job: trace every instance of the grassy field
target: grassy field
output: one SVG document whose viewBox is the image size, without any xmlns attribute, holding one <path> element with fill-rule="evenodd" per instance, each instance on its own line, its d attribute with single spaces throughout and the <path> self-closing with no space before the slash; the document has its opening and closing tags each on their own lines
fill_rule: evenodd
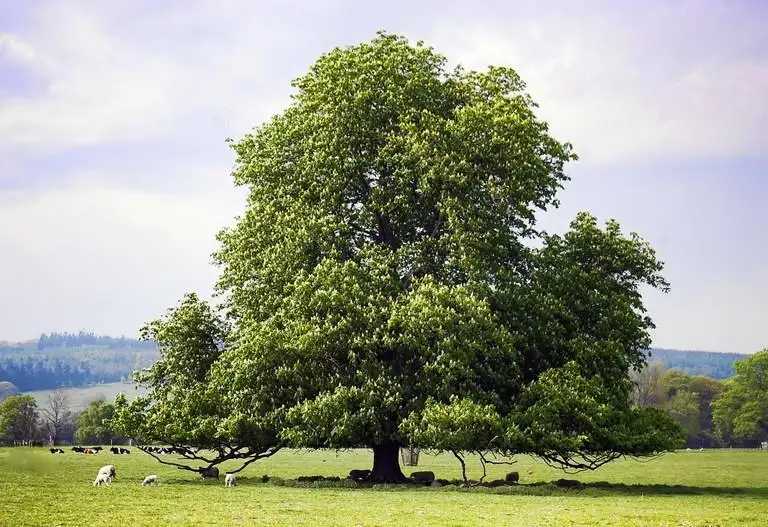
<svg viewBox="0 0 768 527">
<path fill-rule="evenodd" d="M 69 405 L 71 410 L 81 410 L 86 407 L 89 403 L 100 398 L 105 398 L 108 402 L 112 402 L 117 394 L 121 392 L 125 393 L 129 400 L 133 398 L 137 395 L 146 393 L 146 389 L 141 388 L 138 391 L 133 383 L 107 383 L 90 386 L 74 388 L 66 388 L 64 389 L 69 399 Z M 48 407 L 48 395 L 53 390 L 42 390 L 38 391 L 23 392 L 34 397 L 39 408 L 44 408 Z"/>
<path fill-rule="evenodd" d="M 350 483 L 300 484 L 294 479 L 301 475 L 345 476 L 351 468 L 369 468 L 371 453 L 363 450 L 342 452 L 326 451 L 310 452 L 282 451 L 272 458 L 255 463 L 239 475 L 237 488 L 225 488 L 222 480 L 204 482 L 194 474 L 162 465 L 132 448 L 132 455 L 116 456 L 106 452 L 91 457 L 66 451 L 64 455 L 51 455 L 44 449 L 0 448 L 0 526 L 90 526 L 94 525 L 145 526 L 229 525 L 352 526 L 419 525 L 431 526 L 500 525 L 532 526 L 545 525 L 619 525 L 740 526 L 768 524 L 768 453 L 756 451 L 716 451 L 672 453 L 646 462 L 623 460 L 589 473 L 566 475 L 530 458 L 522 456 L 512 469 L 520 472 L 521 486 L 494 488 L 356 486 Z M 422 456 L 417 470 L 434 470 L 438 478 L 460 478 L 460 468 L 452 456 Z M 91 484 L 99 467 L 110 462 L 117 466 L 117 478 L 110 487 L 95 487 Z M 587 484 L 583 489 L 561 489 L 547 483 L 562 477 L 579 480 Z M 144 475 L 159 474 L 161 482 L 157 487 L 141 487 Z M 509 466 L 493 466 L 489 478 L 503 477 Z M 479 465 L 471 464 L 470 478 L 480 477 Z M 271 481 L 262 483 L 263 474 L 271 475 Z M 405 467 L 406 475 L 415 468 Z"/>
</svg>

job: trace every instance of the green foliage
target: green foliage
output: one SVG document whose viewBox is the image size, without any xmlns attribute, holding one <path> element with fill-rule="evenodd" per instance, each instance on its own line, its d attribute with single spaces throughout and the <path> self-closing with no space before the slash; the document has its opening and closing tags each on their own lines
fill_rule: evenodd
<svg viewBox="0 0 768 527">
<path fill-rule="evenodd" d="M 680 370 L 667 370 L 662 362 L 655 361 L 639 372 L 634 372 L 632 378 L 634 385 L 633 400 L 638 406 L 660 408 L 667 412 L 682 429 L 686 436 L 685 445 L 691 447 L 708 447 L 719 446 L 719 442 L 716 438 L 712 416 L 712 402 L 723 389 L 723 382 L 700 375 L 692 376 Z"/>
<path fill-rule="evenodd" d="M 513 449 L 538 455 L 548 461 L 573 469 L 594 468 L 623 455 L 636 456 L 650 455 L 679 447 L 684 439 L 679 429 L 666 414 L 656 409 L 633 407 L 627 398 L 615 398 L 611 386 L 596 376 L 587 376 L 575 361 L 560 368 L 553 368 L 545 372 L 527 388 L 520 402 L 521 411 L 515 422 L 522 435 L 515 428 L 509 442 Z M 516 445 L 515 440 L 521 436 L 526 442 L 522 445 Z"/>
<path fill-rule="evenodd" d="M 593 468 L 620 455 L 648 455 L 676 445 L 679 430 L 659 412 L 631 408 L 629 370 L 643 368 L 653 323 L 645 313 L 640 292 L 642 286 L 669 289 L 653 249 L 635 233 L 625 236 L 615 220 L 601 227 L 593 216 L 580 212 L 562 237 L 535 231 L 536 212 L 558 205 L 556 194 L 566 180 L 564 165 L 575 157 L 569 144 L 553 140 L 516 71 L 493 66 L 484 72 L 449 71 L 444 57 L 422 44 L 411 46 L 405 39 L 382 33 L 373 41 L 324 54 L 294 85 L 298 89 L 288 109 L 232 145 L 237 155 L 234 182 L 250 187 L 247 209 L 234 227 L 221 232 L 216 260 L 223 270 L 218 285 L 235 326 L 226 349 L 211 368 L 211 385 L 230 387 L 223 422 L 246 424 L 262 414 L 280 421 L 281 438 L 297 446 L 342 448 L 363 445 L 375 447 L 414 442 L 441 449 L 479 448 L 490 431 L 503 427 L 500 449 L 510 453 L 533 452 L 553 462 Z M 177 429 L 181 435 L 196 431 L 193 418 Z M 186 401 L 198 399 L 194 388 L 185 391 Z"/>
<path fill-rule="evenodd" d="M 240 416 L 231 420 L 232 413 L 228 401 L 228 387 L 211 382 L 210 369 L 224 351 L 230 327 L 206 302 L 201 301 L 195 294 L 189 294 L 163 317 L 148 324 L 142 330 L 143 338 L 156 341 L 162 357 L 150 367 L 136 373 L 135 381 L 149 391 L 130 402 L 122 393 L 116 397 L 114 416 L 107 425 L 122 435 L 135 439 L 140 444 L 160 443 L 184 448 L 189 460 L 201 459 L 210 467 L 229 459 L 254 459 L 272 454 L 276 446 L 276 438 L 263 415 L 247 421 Z M 218 453 L 212 458 L 199 458 L 190 447 L 211 449 Z M 177 464 L 179 468 L 198 470 L 185 464 Z"/>
<path fill-rule="evenodd" d="M 119 439 L 116 433 L 109 424 L 115 413 L 115 405 L 102 400 L 93 401 L 93 402 L 80 413 L 77 420 L 77 426 L 75 436 L 75 442 L 82 444 L 86 443 L 95 444 L 109 444 L 115 439 Z"/>
<path fill-rule="evenodd" d="M 748 439 L 764 441 L 768 439 L 768 348 L 735 363 L 736 375 L 731 379 L 727 380 L 722 394 L 713 403 L 713 417 L 718 434 L 725 439 Z"/>
<path fill-rule="evenodd" d="M 428 399 L 420 416 L 420 422 L 413 422 L 418 414 L 413 414 L 400 425 L 402 432 L 410 438 L 414 446 L 426 446 L 437 451 L 460 451 L 467 452 L 496 449 L 495 443 L 501 443 L 504 432 L 501 419 L 493 405 L 482 406 L 466 398 L 462 399 L 452 395 L 447 404 L 438 402 L 432 398 Z"/>
<path fill-rule="evenodd" d="M 680 390 L 667 401 L 662 406 L 679 425 L 684 433 L 688 436 L 694 436 L 701 430 L 699 420 L 700 411 L 698 394 L 687 390 Z"/>
<path fill-rule="evenodd" d="M 28 395 L 15 395 L 5 399 L 0 404 L 0 441 L 7 442 L 18 440 L 28 441 L 34 438 L 37 430 L 36 425 L 39 416 L 34 398 Z"/>
</svg>

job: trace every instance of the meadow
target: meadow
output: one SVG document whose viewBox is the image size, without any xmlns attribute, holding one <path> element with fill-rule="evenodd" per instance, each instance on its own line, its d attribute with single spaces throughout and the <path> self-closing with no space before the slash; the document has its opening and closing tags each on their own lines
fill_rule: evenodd
<svg viewBox="0 0 768 527">
<path fill-rule="evenodd" d="M 223 471 L 235 463 L 224 466 L 220 481 L 203 481 L 196 474 L 161 465 L 135 448 L 130 455 L 117 456 L 105 451 L 89 457 L 66 450 L 64 455 L 53 455 L 43 448 L 0 448 L 0 525 L 17 527 L 114 525 L 127 526 L 182 526 L 203 525 L 378 526 L 391 525 L 456 526 L 619 525 L 740 526 L 768 524 L 768 452 L 761 451 L 714 450 L 670 453 L 647 461 L 622 460 L 590 472 L 569 475 L 523 455 L 514 466 L 491 466 L 488 479 L 500 478 L 511 469 L 520 472 L 520 485 L 514 487 L 480 488 L 355 485 L 349 481 L 301 483 L 295 479 L 302 475 L 345 476 L 351 468 L 370 468 L 371 451 L 282 451 L 267 460 L 258 461 L 239 474 L 237 488 L 224 488 Z M 414 470 L 433 470 L 439 478 L 460 479 L 460 467 L 452 455 L 422 455 L 418 467 L 403 467 L 406 474 Z M 109 462 L 117 466 L 117 479 L 108 487 L 91 486 L 98 468 Z M 579 489 L 558 488 L 551 482 L 563 477 L 582 481 L 587 486 Z M 147 474 L 158 474 L 161 482 L 155 487 L 141 487 L 141 481 Z M 481 472 L 476 460 L 469 463 L 470 478 L 479 478 Z"/>
</svg>

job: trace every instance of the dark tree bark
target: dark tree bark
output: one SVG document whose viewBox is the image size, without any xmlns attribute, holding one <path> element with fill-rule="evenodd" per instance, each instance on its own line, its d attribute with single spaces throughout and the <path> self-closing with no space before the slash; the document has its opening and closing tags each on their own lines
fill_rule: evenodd
<svg viewBox="0 0 768 527">
<path fill-rule="evenodd" d="M 377 483 L 403 483 L 407 481 L 400 467 L 399 458 L 399 444 L 392 442 L 388 442 L 373 447 L 374 456 L 373 467 L 371 471 L 370 480 Z"/>
</svg>

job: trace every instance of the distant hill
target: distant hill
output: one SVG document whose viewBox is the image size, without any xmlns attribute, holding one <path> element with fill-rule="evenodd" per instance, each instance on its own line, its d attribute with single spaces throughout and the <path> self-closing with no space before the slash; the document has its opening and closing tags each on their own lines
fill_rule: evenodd
<svg viewBox="0 0 768 527">
<path fill-rule="evenodd" d="M 662 361 L 668 368 L 680 370 L 691 375 L 703 375 L 717 379 L 729 378 L 734 374 L 733 365 L 735 361 L 747 358 L 747 354 L 713 352 L 699 351 L 689 351 L 655 348 L 651 348 L 649 362 Z"/>
<path fill-rule="evenodd" d="M 0 342 L 0 380 L 12 383 L 22 392 L 53 389 L 61 386 L 75 387 L 129 381 L 132 371 L 150 366 L 160 357 L 155 343 L 131 338 L 100 336 L 91 333 L 81 332 L 77 334 L 63 333 L 42 334 L 38 340 L 14 343 Z"/>
<path fill-rule="evenodd" d="M 139 388 L 131 383 L 108 383 L 90 386 L 66 388 L 64 390 L 67 396 L 67 408 L 73 411 L 78 411 L 82 410 L 92 402 L 96 400 L 102 399 L 112 403 L 118 393 L 124 393 L 129 401 L 140 395 L 145 395 L 149 391 L 144 388 Z M 43 408 L 48 406 L 48 396 L 53 390 L 39 390 L 24 393 L 34 397 L 39 407 Z"/>
</svg>

